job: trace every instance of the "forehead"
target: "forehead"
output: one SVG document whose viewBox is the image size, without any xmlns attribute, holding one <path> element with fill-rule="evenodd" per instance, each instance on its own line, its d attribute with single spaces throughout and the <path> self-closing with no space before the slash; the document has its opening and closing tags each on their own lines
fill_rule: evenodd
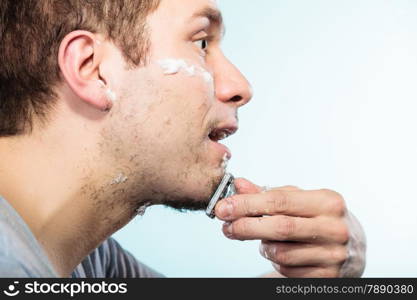
<svg viewBox="0 0 417 300">
<path fill-rule="evenodd" d="M 161 0 L 160 4 L 158 8 L 155 12 L 153 17 L 158 17 L 164 21 L 164 23 L 181 23 L 191 21 L 197 18 L 207 18 L 211 21 L 218 22 L 216 21 L 221 21 L 221 15 L 216 0 Z"/>
<path fill-rule="evenodd" d="M 194 9 L 207 6 L 211 7 L 216 8 L 218 7 L 217 2 L 216 0 L 161 0 L 160 3 L 160 7 L 164 9 L 164 7 L 173 9 L 174 7 L 184 9 L 182 10 L 190 9 Z"/>
</svg>

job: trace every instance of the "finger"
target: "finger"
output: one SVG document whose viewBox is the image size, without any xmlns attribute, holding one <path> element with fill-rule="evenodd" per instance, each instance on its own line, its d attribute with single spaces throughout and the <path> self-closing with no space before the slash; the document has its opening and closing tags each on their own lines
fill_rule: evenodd
<svg viewBox="0 0 417 300">
<path fill-rule="evenodd" d="M 294 278 L 335 278 L 339 277 L 339 268 L 335 267 L 288 267 L 277 265 L 273 266 L 283 275 L 287 277 Z"/>
<path fill-rule="evenodd" d="M 275 188 L 267 188 L 267 191 L 279 190 L 288 191 L 293 191 L 302 190 L 299 187 L 290 185 L 286 185 L 288 186 L 277 187 Z"/>
<path fill-rule="evenodd" d="M 349 236 L 346 224 L 342 221 L 338 219 L 325 217 L 319 218 L 306 218 L 277 215 L 268 217 L 247 217 L 236 220 L 232 222 L 226 222 L 223 226 L 223 232 L 229 239 L 248 240 L 255 240 L 288 241 L 305 242 L 318 244 L 319 243 L 338 243 L 343 244 L 347 243 Z"/>
<path fill-rule="evenodd" d="M 257 185 L 246 179 L 242 178 L 236 178 L 234 182 L 236 189 L 237 193 L 240 194 L 252 194 L 259 193 L 271 190 L 281 190 L 290 191 L 299 190 L 299 188 L 294 186 L 289 186 L 291 185 L 280 187 L 272 188 L 265 186 L 261 186 Z"/>
<path fill-rule="evenodd" d="M 251 194 L 234 195 L 228 198 L 221 200 L 216 207 L 216 215 L 220 220 L 231 221 L 246 216 L 274 215 L 279 214 L 304 217 L 313 217 L 321 215 L 329 215 L 342 216 L 347 212 L 343 198 L 335 192 L 324 190 L 310 191 L 296 190 L 288 191 L 279 189 L 275 189 L 265 193 Z"/>
<path fill-rule="evenodd" d="M 254 194 L 259 193 L 262 191 L 262 187 L 255 184 L 246 179 L 242 178 L 238 178 L 234 180 L 235 187 L 238 194 Z"/>
<path fill-rule="evenodd" d="M 282 266 L 292 267 L 311 266 L 341 266 L 346 260 L 348 256 L 347 249 L 345 246 L 337 244 L 324 245 L 322 244 L 295 243 L 275 242 L 261 242 L 260 249 L 261 255 L 270 260 Z"/>
</svg>

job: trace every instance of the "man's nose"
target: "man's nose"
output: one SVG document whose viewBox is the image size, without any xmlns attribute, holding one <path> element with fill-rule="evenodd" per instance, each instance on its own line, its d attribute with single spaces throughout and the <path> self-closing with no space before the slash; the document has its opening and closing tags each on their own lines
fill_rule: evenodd
<svg viewBox="0 0 417 300">
<path fill-rule="evenodd" d="M 216 94 L 217 99 L 223 102 L 229 102 L 234 103 L 238 107 L 242 106 L 246 104 L 251 100 L 252 96 L 252 89 L 250 84 L 246 78 L 243 75 L 227 58 L 223 56 L 221 60 L 217 61 L 216 67 L 214 71 L 215 88 Z"/>
</svg>

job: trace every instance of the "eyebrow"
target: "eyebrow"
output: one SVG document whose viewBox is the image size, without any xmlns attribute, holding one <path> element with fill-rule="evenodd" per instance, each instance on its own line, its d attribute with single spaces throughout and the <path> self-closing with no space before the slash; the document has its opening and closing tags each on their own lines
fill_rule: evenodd
<svg viewBox="0 0 417 300">
<path fill-rule="evenodd" d="M 193 14 L 193 18 L 197 18 L 201 17 L 206 18 L 210 21 L 210 23 L 214 24 L 221 28 L 222 34 L 223 36 L 225 32 L 225 25 L 224 25 L 222 13 L 217 9 L 210 7 L 206 7 L 201 10 Z"/>
</svg>

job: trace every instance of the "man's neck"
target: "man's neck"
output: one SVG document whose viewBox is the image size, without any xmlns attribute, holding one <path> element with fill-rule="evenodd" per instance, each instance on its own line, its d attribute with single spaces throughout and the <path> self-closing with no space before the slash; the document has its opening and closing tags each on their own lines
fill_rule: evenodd
<svg viewBox="0 0 417 300">
<path fill-rule="evenodd" d="M 110 235 L 127 223 L 133 217 L 132 209 L 120 207 L 112 202 L 111 209 L 107 207 L 106 191 L 93 182 L 91 168 L 85 163 L 88 159 L 83 160 L 85 149 L 65 147 L 56 143 L 51 143 L 52 139 L 41 137 L 23 138 L 1 138 L 0 143 L 0 193 L 16 210 L 27 224 L 36 238 L 47 254 L 54 268 L 59 275 L 65 277 L 69 276 L 77 265 L 94 249 Z M 75 156 L 78 161 L 71 161 Z"/>
</svg>

